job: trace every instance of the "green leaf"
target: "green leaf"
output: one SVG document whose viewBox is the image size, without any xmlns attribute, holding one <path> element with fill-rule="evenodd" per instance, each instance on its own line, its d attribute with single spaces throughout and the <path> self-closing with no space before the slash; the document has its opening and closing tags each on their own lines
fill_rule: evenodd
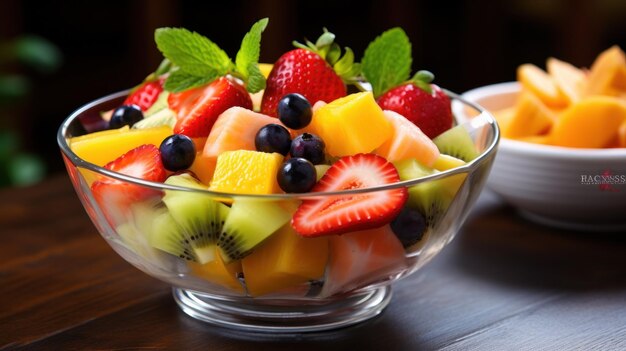
<svg viewBox="0 0 626 351">
<path fill-rule="evenodd" d="M 166 73 L 167 73 L 173 68 L 171 62 L 166 58 L 164 58 L 154 73 L 156 76 L 157 77 L 158 77 Z"/>
<path fill-rule="evenodd" d="M 258 67 L 258 63 L 250 63 L 248 70 L 249 74 L 246 86 L 247 91 L 251 93 L 255 93 L 265 88 L 266 84 L 266 80 Z"/>
<path fill-rule="evenodd" d="M 341 49 L 339 45 L 335 43 L 332 43 L 326 55 L 326 60 L 331 66 L 335 64 L 339 59 L 341 55 Z"/>
<path fill-rule="evenodd" d="M 175 71 L 171 72 L 164 85 L 164 89 L 174 93 L 181 92 L 185 90 L 201 86 L 210 82 L 223 75 L 215 71 L 210 71 L 203 76 L 199 76 L 191 75 L 179 69 Z"/>
<path fill-rule="evenodd" d="M 317 40 L 315 44 L 315 45 L 318 49 L 327 46 L 331 45 L 334 41 L 335 40 L 335 36 L 332 32 L 328 32 L 326 28 L 324 28 L 324 32 Z"/>
<path fill-rule="evenodd" d="M 410 74 L 412 60 L 411 53 L 411 44 L 405 32 L 400 28 L 395 27 L 384 32 L 368 45 L 361 63 L 363 75 L 371 84 L 374 95 L 377 97 L 387 90 L 407 80 Z"/>
<path fill-rule="evenodd" d="M 420 88 L 429 94 L 433 93 L 432 92 L 432 88 L 430 84 L 434 79 L 434 75 L 429 71 L 425 70 L 419 70 L 410 80 Z"/>
<path fill-rule="evenodd" d="M 155 31 L 155 39 L 158 48 L 168 60 L 169 60 L 181 70 L 189 75 L 200 77 L 208 75 L 212 75 L 216 72 L 220 75 L 225 75 L 229 70 L 233 64 L 225 52 L 209 39 L 195 32 L 191 32 L 186 29 L 180 28 L 160 28 Z"/>
<path fill-rule="evenodd" d="M 62 55 L 59 49 L 54 44 L 43 38 L 36 36 L 25 36 L 15 40 L 14 47 L 15 54 L 19 61 L 24 63 L 38 70 L 43 73 L 50 73 L 55 71 L 60 67 L 62 60 Z"/>
<path fill-rule="evenodd" d="M 337 61 L 333 67 L 335 71 L 338 75 L 342 76 L 348 73 L 351 69 L 354 63 L 354 54 L 352 50 L 348 47 L 345 47 L 345 53 L 343 57 L 338 61 Z"/>
<path fill-rule="evenodd" d="M 255 68 L 259 60 L 260 52 L 260 46 L 262 34 L 268 23 L 268 18 L 263 18 L 255 23 L 244 37 L 241 43 L 241 45 L 235 59 L 236 70 L 243 75 L 243 77 L 247 79 L 251 74 L 249 69 L 253 63 Z"/>
<path fill-rule="evenodd" d="M 45 175 L 45 167 L 43 161 L 38 157 L 34 155 L 21 153 L 9 160 L 7 169 L 9 177 L 14 185 L 24 186 L 36 183 L 43 179 Z"/>
<path fill-rule="evenodd" d="M 11 102 L 24 96 L 31 89 L 31 84 L 27 78 L 23 76 L 19 75 L 8 75 L 4 76 L 0 75 L 0 104 L 7 102 Z"/>
</svg>

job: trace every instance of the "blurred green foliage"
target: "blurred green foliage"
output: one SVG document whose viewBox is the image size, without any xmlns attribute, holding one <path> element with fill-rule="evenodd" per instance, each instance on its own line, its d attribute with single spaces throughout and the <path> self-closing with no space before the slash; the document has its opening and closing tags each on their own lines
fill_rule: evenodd
<svg viewBox="0 0 626 351">
<path fill-rule="evenodd" d="M 39 156 L 24 152 L 17 126 L 20 122 L 15 120 L 19 118 L 18 105 L 30 92 L 32 87 L 31 80 L 26 72 L 34 71 L 34 73 L 47 74 L 54 72 L 59 68 L 62 62 L 62 55 L 58 48 L 45 39 L 37 36 L 22 36 L 9 41 L 0 41 L 0 187 L 15 185 L 28 185 L 40 181 L 45 175 L 45 168 L 44 163 Z"/>
</svg>

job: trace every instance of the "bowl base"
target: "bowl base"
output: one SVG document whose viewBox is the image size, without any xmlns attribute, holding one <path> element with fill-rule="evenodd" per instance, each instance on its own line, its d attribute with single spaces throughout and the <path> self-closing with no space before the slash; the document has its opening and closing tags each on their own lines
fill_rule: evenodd
<svg viewBox="0 0 626 351">
<path fill-rule="evenodd" d="M 392 295 L 390 286 L 383 286 L 337 300 L 307 305 L 307 301 L 285 300 L 251 300 L 247 301 L 237 300 L 226 300 L 198 292 L 179 288 L 173 288 L 173 295 L 180 308 L 188 315 L 196 319 L 218 326 L 256 332 L 283 332 L 287 333 L 300 332 L 310 332 L 334 329 L 349 326 L 372 318 L 380 314 L 389 303 Z"/>
<path fill-rule="evenodd" d="M 544 225 L 561 229 L 581 231 L 598 232 L 614 232 L 626 230 L 626 223 L 605 223 L 607 224 L 595 223 L 577 222 L 570 220 L 561 220 L 548 217 L 524 210 L 518 209 L 518 213 L 524 218 L 533 222 Z"/>
</svg>

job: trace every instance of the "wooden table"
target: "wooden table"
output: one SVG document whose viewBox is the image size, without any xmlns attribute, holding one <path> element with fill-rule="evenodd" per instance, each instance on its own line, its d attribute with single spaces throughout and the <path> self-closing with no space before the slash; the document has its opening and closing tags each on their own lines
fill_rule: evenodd
<svg viewBox="0 0 626 351">
<path fill-rule="evenodd" d="M 542 227 L 524 221 L 489 192 L 484 193 L 463 229 L 453 243 L 424 269 L 396 284 L 393 301 L 381 316 L 356 326 L 331 332 L 281 336 L 261 336 L 216 328 L 187 317 L 175 305 L 168 286 L 145 275 L 120 258 L 97 233 L 80 204 L 66 176 L 57 176 L 31 188 L 0 190 L 0 349 L 37 350 L 133 350 L 138 349 L 209 350 L 407 350 L 430 349 L 457 350 L 626 350 L 626 233 L 603 234 L 565 232 Z"/>
</svg>

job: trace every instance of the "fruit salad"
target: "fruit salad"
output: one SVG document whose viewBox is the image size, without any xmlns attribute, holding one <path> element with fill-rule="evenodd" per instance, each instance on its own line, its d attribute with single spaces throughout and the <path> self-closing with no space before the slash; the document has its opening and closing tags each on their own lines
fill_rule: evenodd
<svg viewBox="0 0 626 351">
<path fill-rule="evenodd" d="M 99 118 L 82 121 L 86 134 L 69 138 L 70 149 L 81 159 L 136 181 L 127 181 L 81 168 L 81 174 L 91 191 L 98 213 L 122 245 L 164 271 L 176 271 L 179 276 L 190 277 L 203 289 L 253 297 L 298 293 L 304 296 L 325 297 L 347 292 L 402 274 L 428 245 L 430 236 L 443 222 L 468 173 L 459 173 L 406 187 L 395 183 L 431 176 L 466 164 L 480 155 L 471 136 L 463 126 L 454 126 L 449 97 L 433 81 L 434 75 L 424 70 L 411 75 L 411 43 L 401 28 L 389 29 L 371 42 L 359 63 L 351 49 L 342 49 L 335 41 L 335 35 L 325 30 L 315 43 L 308 41 L 283 54 L 274 64 L 259 64 L 261 36 L 269 20 L 261 19 L 245 35 L 234 61 L 210 39 L 182 28 L 160 28 L 155 31 L 155 42 L 165 58 L 159 68 L 131 91 L 116 109 L 102 112 Z"/>
<path fill-rule="evenodd" d="M 626 148 L 626 55 L 618 46 L 614 46 L 599 54 L 589 70 L 578 68 L 568 63 L 555 58 L 548 58 L 546 64 L 547 72 L 532 64 L 522 64 L 517 71 L 518 80 L 521 86 L 521 92 L 514 106 L 498 111 L 494 111 L 504 137 L 527 142 L 576 148 Z"/>
</svg>

